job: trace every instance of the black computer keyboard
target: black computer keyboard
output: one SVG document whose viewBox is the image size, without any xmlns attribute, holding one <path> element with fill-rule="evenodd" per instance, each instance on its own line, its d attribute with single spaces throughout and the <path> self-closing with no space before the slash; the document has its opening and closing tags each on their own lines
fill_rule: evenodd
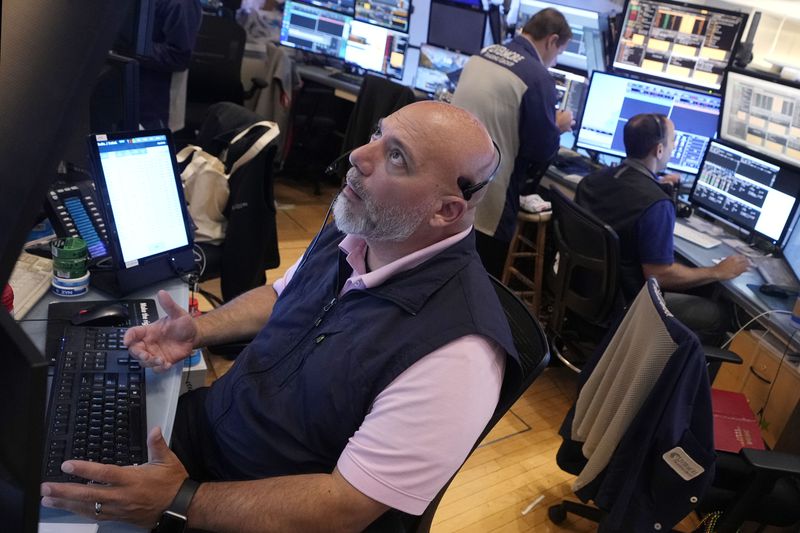
<svg viewBox="0 0 800 533">
<path fill-rule="evenodd" d="M 362 84 L 364 77 L 355 74 L 351 74 L 346 72 L 339 71 L 330 74 L 329 77 L 344 82 L 354 85 L 359 86 Z"/>
<path fill-rule="evenodd" d="M 146 434 L 145 370 L 128 354 L 121 341 L 127 328 L 109 327 L 92 327 L 88 328 L 69 326 L 65 330 L 50 391 L 47 414 L 47 436 L 42 477 L 46 481 L 86 481 L 61 473 L 60 464 L 68 459 L 80 459 L 107 464 L 126 465 L 147 463 Z"/>
</svg>

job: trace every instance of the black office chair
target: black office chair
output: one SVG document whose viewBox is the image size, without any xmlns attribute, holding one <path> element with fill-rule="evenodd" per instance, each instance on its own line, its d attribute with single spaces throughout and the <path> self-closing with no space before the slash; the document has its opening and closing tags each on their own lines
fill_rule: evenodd
<svg viewBox="0 0 800 533">
<path fill-rule="evenodd" d="M 241 79 L 241 70 L 246 38 L 246 31 L 232 18 L 203 13 L 201 25 L 197 37 L 188 73 L 186 103 L 185 128 L 193 133 L 200 127 L 210 105 L 219 102 L 227 101 L 242 105 L 245 95 Z"/>
<path fill-rule="evenodd" d="M 217 246 L 206 243 L 199 243 L 206 256 L 206 267 L 201 280 L 220 278 L 222 301 L 229 301 L 242 293 L 266 283 L 265 269 L 277 267 L 280 263 L 277 239 L 276 214 L 272 176 L 273 162 L 277 148 L 274 140 L 253 159 L 233 173 L 229 180 L 230 194 L 225 213 L 227 224 L 225 240 Z M 262 118 L 242 106 L 226 102 L 211 105 L 195 142 L 208 153 L 219 156 L 235 135 Z M 257 127 L 228 150 L 224 162 L 228 171 L 234 161 L 238 159 L 264 131 Z M 218 304 L 213 295 L 204 293 L 209 299 Z"/>
<path fill-rule="evenodd" d="M 721 513 L 707 517 L 719 532 L 736 532 L 745 519 L 780 526 L 792 525 L 800 520 L 799 457 L 754 450 L 743 450 L 741 454 L 721 454 L 715 458 L 709 381 L 705 365 L 707 357 L 694 334 L 670 315 L 660 297 L 656 282 L 651 278 L 643 288 L 613 336 L 607 338 L 597 356 L 587 363 L 580 377 L 580 392 L 575 405 L 568 414 L 560 431 L 564 440 L 556 459 L 560 469 L 578 476 L 576 494 L 585 502 L 593 500 L 597 507 L 566 500 L 547 509 L 550 520 L 560 525 L 570 513 L 597 522 L 601 531 L 634 531 L 646 521 L 648 530 L 668 531 L 694 508 L 701 514 Z M 679 449 L 698 464 L 672 470 L 668 465 L 668 456 Z M 681 498 L 675 502 L 666 499 L 679 491 Z M 633 487 L 624 485 L 629 480 L 635 480 Z"/>
<path fill-rule="evenodd" d="M 507 365 L 499 400 L 495 411 L 467 457 L 474 451 L 497 423 L 528 388 L 547 365 L 550 357 L 547 340 L 542 327 L 523 302 L 496 278 L 489 276 L 507 318 L 520 359 L 522 367 L 517 371 Z M 386 513 L 368 528 L 366 532 L 383 532 L 392 531 L 408 533 L 425 533 L 429 532 L 436 509 L 450 484 L 458 472 L 458 469 L 420 516 L 411 515 L 393 510 Z"/>
<path fill-rule="evenodd" d="M 618 282 L 618 272 L 620 257 L 618 236 L 613 229 L 570 199 L 558 189 L 551 188 L 551 201 L 553 210 L 552 239 L 557 257 L 546 258 L 544 282 L 549 299 L 550 316 L 547 323 L 553 352 L 563 363 L 576 372 L 589 357 L 623 308 Z"/>
</svg>

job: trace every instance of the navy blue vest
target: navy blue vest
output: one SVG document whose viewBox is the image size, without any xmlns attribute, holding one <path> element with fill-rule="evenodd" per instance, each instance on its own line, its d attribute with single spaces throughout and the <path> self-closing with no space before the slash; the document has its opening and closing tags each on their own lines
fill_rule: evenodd
<svg viewBox="0 0 800 533">
<path fill-rule="evenodd" d="M 331 472 L 350 438 L 360 426 L 377 395 L 402 372 L 425 355 L 464 335 L 479 334 L 496 340 L 509 354 L 506 371 L 518 372 L 518 360 L 505 316 L 474 248 L 474 233 L 413 269 L 394 276 L 377 288 L 350 291 L 339 299 L 338 292 L 352 271 L 338 247 L 343 235 L 330 224 L 277 301 L 269 322 L 239 356 L 233 368 L 210 388 L 205 407 L 216 443 L 222 452 L 219 479 L 250 479 L 293 474 Z"/>
<path fill-rule="evenodd" d="M 575 196 L 575 201 L 614 229 L 619 236 L 621 261 L 620 270 L 620 284 L 624 298 L 627 303 L 632 302 L 645 282 L 638 251 L 637 230 L 638 221 L 643 213 L 656 202 L 671 198 L 653 178 L 633 166 L 628 166 L 624 164 L 620 167 L 606 168 L 586 176 L 579 184 Z"/>
</svg>

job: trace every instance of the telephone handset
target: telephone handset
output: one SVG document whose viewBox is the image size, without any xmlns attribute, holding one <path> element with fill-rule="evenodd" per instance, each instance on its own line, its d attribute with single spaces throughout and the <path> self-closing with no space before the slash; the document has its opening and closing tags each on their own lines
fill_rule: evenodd
<svg viewBox="0 0 800 533">
<path fill-rule="evenodd" d="M 68 183 L 58 181 L 54 183 L 48 191 L 45 203 L 45 209 L 55 232 L 58 237 L 78 236 L 86 241 L 90 260 L 96 264 L 99 260 L 109 256 L 108 238 L 105 223 L 102 217 L 93 182 L 89 180 Z"/>
</svg>

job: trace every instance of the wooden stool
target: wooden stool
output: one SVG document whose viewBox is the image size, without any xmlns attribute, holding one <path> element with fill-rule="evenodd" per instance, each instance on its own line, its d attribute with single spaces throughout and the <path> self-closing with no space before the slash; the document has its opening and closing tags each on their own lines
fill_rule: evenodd
<svg viewBox="0 0 800 533">
<path fill-rule="evenodd" d="M 512 275 L 529 290 L 520 290 L 512 289 L 531 309 L 534 315 L 539 316 L 541 301 L 541 291 L 543 275 L 546 227 L 552 216 L 551 211 L 534 214 L 520 211 L 517 217 L 517 222 L 514 234 L 510 244 L 501 280 L 504 285 L 509 286 Z M 533 277 L 531 277 L 515 266 L 515 261 L 521 258 L 533 259 Z M 535 243 L 525 234 L 529 224 L 537 224 Z"/>
</svg>

